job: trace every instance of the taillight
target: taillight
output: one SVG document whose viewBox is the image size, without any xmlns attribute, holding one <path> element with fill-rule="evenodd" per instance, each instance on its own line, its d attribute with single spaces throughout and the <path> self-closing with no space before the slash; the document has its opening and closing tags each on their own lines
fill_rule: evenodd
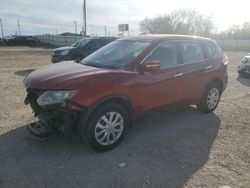
<svg viewBox="0 0 250 188">
<path fill-rule="evenodd" d="M 227 65 L 229 61 L 228 56 L 225 54 L 223 54 L 223 60 L 222 61 L 224 65 Z"/>
</svg>

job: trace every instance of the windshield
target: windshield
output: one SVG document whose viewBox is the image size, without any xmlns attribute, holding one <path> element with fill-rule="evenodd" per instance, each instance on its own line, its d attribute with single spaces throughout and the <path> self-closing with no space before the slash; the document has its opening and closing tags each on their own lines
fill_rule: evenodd
<svg viewBox="0 0 250 188">
<path fill-rule="evenodd" d="M 122 40 L 120 41 L 115 41 L 107 45 L 90 55 L 84 59 L 83 59 L 81 63 L 86 65 L 105 68 L 109 68 L 114 69 L 123 68 L 135 59 L 149 44 L 148 42 L 134 41 L 128 41 Z"/>
<path fill-rule="evenodd" d="M 73 47 L 83 47 L 91 40 L 89 39 L 82 39 L 78 41 L 71 45 Z"/>
</svg>

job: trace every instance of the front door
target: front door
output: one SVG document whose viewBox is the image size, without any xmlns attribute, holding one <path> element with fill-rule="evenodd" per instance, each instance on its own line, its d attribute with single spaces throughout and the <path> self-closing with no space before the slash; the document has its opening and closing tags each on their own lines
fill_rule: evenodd
<svg viewBox="0 0 250 188">
<path fill-rule="evenodd" d="M 181 98 L 181 92 L 183 73 L 183 66 L 179 65 L 180 60 L 179 59 L 178 45 L 174 42 L 166 42 L 161 44 L 155 49 L 151 53 L 144 62 L 151 61 L 158 61 L 162 64 L 160 70 L 152 71 L 143 73 L 138 76 L 138 88 L 137 86 L 138 104 L 142 105 L 138 107 L 142 110 L 142 112 L 148 111 L 178 102 Z"/>
</svg>

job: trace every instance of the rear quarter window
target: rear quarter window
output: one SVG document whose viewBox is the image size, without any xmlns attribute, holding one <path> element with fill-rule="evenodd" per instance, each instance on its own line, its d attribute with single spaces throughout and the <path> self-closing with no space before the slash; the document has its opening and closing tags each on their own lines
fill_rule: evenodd
<svg viewBox="0 0 250 188">
<path fill-rule="evenodd" d="M 214 54 L 215 50 L 215 49 L 212 44 L 205 43 L 207 44 L 202 44 L 203 46 L 205 58 L 209 58 L 210 57 Z"/>
<path fill-rule="evenodd" d="M 192 42 L 182 42 L 181 45 L 181 50 L 183 59 L 183 63 L 186 64 L 194 63 L 199 62 L 205 59 L 206 58 L 204 53 L 203 50 L 202 45 L 200 43 Z"/>
</svg>

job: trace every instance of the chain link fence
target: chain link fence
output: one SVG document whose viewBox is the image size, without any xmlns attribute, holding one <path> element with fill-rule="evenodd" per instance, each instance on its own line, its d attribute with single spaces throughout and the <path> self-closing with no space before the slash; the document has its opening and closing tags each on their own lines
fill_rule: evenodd
<svg viewBox="0 0 250 188">
<path fill-rule="evenodd" d="M 217 42 L 221 47 L 223 50 L 227 50 L 242 51 L 250 51 L 250 40 L 217 40 Z"/>
<path fill-rule="evenodd" d="M 40 42 L 48 44 L 52 46 L 57 47 L 69 46 L 71 45 L 82 38 L 84 37 L 80 36 L 69 36 L 53 35 L 47 34 L 45 35 L 38 35 L 35 37 L 39 38 Z"/>
<path fill-rule="evenodd" d="M 53 35 L 48 34 L 44 35 L 38 35 L 35 37 L 39 38 L 42 43 L 45 43 L 55 47 L 69 46 L 71 45 L 82 38 L 84 37 L 80 36 L 69 36 Z M 221 47 L 224 50 L 246 51 L 250 51 L 250 40 L 217 40 L 217 42 Z"/>
</svg>

